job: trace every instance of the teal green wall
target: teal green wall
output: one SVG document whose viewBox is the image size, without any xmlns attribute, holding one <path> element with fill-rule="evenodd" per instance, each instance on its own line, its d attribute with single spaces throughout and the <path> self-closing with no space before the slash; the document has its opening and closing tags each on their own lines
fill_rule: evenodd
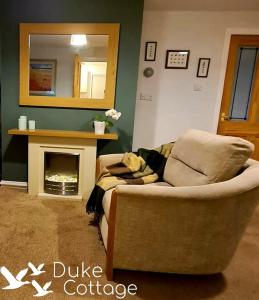
<svg viewBox="0 0 259 300">
<path fill-rule="evenodd" d="M 2 88 L 2 102 L 1 106 L 2 124 L 2 171 L 4 180 L 27 181 L 27 139 L 23 137 L 11 137 L 6 134 L 8 129 L 17 127 L 17 120 L 20 115 L 27 115 L 30 119 L 35 119 L 37 128 L 72 130 L 91 130 L 91 120 L 97 112 L 93 110 L 28 107 L 19 107 L 19 23 L 34 22 L 52 22 L 56 23 L 75 22 L 113 22 L 121 24 L 116 95 L 116 109 L 122 112 L 122 117 L 115 125 L 119 134 L 119 141 L 107 142 L 108 141 L 98 142 L 98 153 L 105 153 L 130 151 L 132 144 L 133 127 L 139 53 L 143 8 L 143 0 L 56 0 L 3 0 L 3 9 L 2 58 L 2 74 L 1 78 Z"/>
</svg>

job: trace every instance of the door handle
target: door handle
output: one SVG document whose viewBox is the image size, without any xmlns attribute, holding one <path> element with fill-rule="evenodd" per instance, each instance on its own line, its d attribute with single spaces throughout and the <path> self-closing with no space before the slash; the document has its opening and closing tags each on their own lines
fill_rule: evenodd
<svg viewBox="0 0 259 300">
<path fill-rule="evenodd" d="M 221 121 L 231 120 L 230 119 L 230 117 L 228 116 L 223 112 L 221 115 Z"/>
</svg>

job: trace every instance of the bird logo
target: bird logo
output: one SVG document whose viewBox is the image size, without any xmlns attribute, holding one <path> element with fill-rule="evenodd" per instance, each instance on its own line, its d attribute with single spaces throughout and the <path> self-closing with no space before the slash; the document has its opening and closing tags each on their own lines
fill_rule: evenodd
<svg viewBox="0 0 259 300">
<path fill-rule="evenodd" d="M 30 282 L 28 281 L 22 281 L 22 280 L 27 273 L 28 269 L 28 268 L 22 270 L 18 273 L 16 277 L 14 277 L 10 271 L 4 266 L 0 268 L 0 272 L 5 278 L 8 281 L 9 285 L 1 289 L 8 290 L 17 289 L 26 284 L 30 284 Z"/>
<path fill-rule="evenodd" d="M 29 276 L 38 276 L 43 273 L 46 273 L 43 269 L 44 265 L 44 263 L 40 264 L 37 268 L 33 263 L 29 262 L 28 264 L 28 268 L 22 270 L 18 273 L 16 277 L 4 266 L 0 267 L 0 273 L 2 274 L 9 284 L 1 289 L 6 290 L 10 290 L 17 289 L 27 284 L 32 284 L 32 286 L 36 289 L 37 293 L 32 296 L 37 297 L 41 297 L 53 292 L 52 290 L 48 290 L 48 289 L 51 285 L 51 281 L 45 283 L 43 287 L 41 287 L 39 283 L 35 280 L 32 280 L 32 282 L 28 281 L 23 281 L 23 279 L 27 273 L 29 268 L 30 268 L 32 272 Z"/>
<path fill-rule="evenodd" d="M 53 293 L 53 291 L 51 290 L 48 291 L 49 286 L 50 288 L 51 282 L 52 281 L 45 283 L 46 284 L 42 287 L 40 286 L 37 281 L 33 280 L 32 279 L 32 284 L 37 291 L 37 294 L 33 295 L 35 297 L 41 297 L 46 295 L 50 293 Z"/>
<path fill-rule="evenodd" d="M 32 276 L 37 276 L 45 272 L 45 271 L 42 270 L 44 266 L 44 263 L 40 264 L 37 268 L 30 262 L 29 261 L 28 266 L 31 270 L 33 273 L 29 275 Z"/>
</svg>

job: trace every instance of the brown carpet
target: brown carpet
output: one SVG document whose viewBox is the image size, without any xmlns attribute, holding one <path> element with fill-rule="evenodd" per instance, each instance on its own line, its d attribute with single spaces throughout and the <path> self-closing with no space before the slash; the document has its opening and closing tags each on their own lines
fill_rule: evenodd
<svg viewBox="0 0 259 300">
<path fill-rule="evenodd" d="M 99 239 L 97 228 L 88 226 L 89 218 L 84 211 L 84 205 L 78 202 L 54 200 L 42 200 L 29 196 L 22 190 L 0 187 L 0 199 L 1 203 L 0 218 L 0 246 L 1 252 L 0 265 L 5 266 L 15 275 L 30 262 L 37 265 L 44 262 L 46 273 L 34 278 L 43 286 L 47 281 L 53 281 L 50 290 L 55 291 L 42 299 L 90 299 L 95 300 L 118 299 L 114 296 L 93 296 L 88 294 L 84 296 L 67 296 L 64 292 L 63 288 L 64 282 L 70 277 L 53 279 L 53 261 L 63 262 L 67 266 L 72 266 L 72 271 L 83 262 L 88 266 L 101 266 L 104 270 L 105 262 L 105 252 L 102 243 Z M 137 296 L 128 296 L 123 299 L 167 300 L 172 299 L 176 300 L 207 299 L 252 300 L 259 300 L 259 206 L 230 265 L 224 273 L 211 276 L 182 276 L 170 274 L 161 274 L 126 271 L 116 271 L 114 286 L 119 283 L 127 284 L 134 283 L 138 286 Z M 25 300 L 34 299 L 35 289 L 30 285 L 25 285 L 19 289 L 6 291 L 1 289 L 8 284 L 1 274 L 0 277 L 0 300 Z M 76 285 L 89 282 L 87 278 L 79 278 Z M 99 280 L 102 285 L 107 284 L 106 278 L 103 274 Z M 24 280 L 31 280 L 29 270 Z"/>
</svg>

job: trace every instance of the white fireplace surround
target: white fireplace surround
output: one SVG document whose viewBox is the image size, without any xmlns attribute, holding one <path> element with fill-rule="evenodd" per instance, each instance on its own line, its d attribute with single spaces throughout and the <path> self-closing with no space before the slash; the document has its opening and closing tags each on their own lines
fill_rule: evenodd
<svg viewBox="0 0 259 300">
<path fill-rule="evenodd" d="M 29 161 L 28 166 L 28 191 L 30 195 L 57 197 L 62 197 L 74 199 L 84 199 L 89 197 L 91 191 L 94 186 L 95 180 L 96 156 L 96 139 L 86 139 L 64 138 L 51 137 L 29 136 L 29 142 L 28 157 Z M 79 154 L 79 172 L 78 191 L 78 195 L 74 196 L 63 196 L 44 193 L 44 162 L 45 152 L 64 153 L 72 154 L 77 153 Z"/>
<path fill-rule="evenodd" d="M 115 133 L 94 134 L 94 132 L 80 131 L 53 130 L 49 129 L 21 130 L 16 129 L 9 129 L 8 134 L 13 135 L 28 136 L 28 191 L 30 195 L 39 196 L 64 198 L 69 199 L 88 199 L 95 183 L 96 158 L 97 148 L 97 139 L 112 140 L 117 140 L 119 136 Z M 79 164 L 79 174 L 78 195 L 69 195 L 63 196 L 44 193 L 44 152 L 69 153 L 76 153 L 80 155 Z M 5 181 L 1 181 L 1 184 L 21 186 L 26 186 L 26 183 L 18 183 Z"/>
</svg>

